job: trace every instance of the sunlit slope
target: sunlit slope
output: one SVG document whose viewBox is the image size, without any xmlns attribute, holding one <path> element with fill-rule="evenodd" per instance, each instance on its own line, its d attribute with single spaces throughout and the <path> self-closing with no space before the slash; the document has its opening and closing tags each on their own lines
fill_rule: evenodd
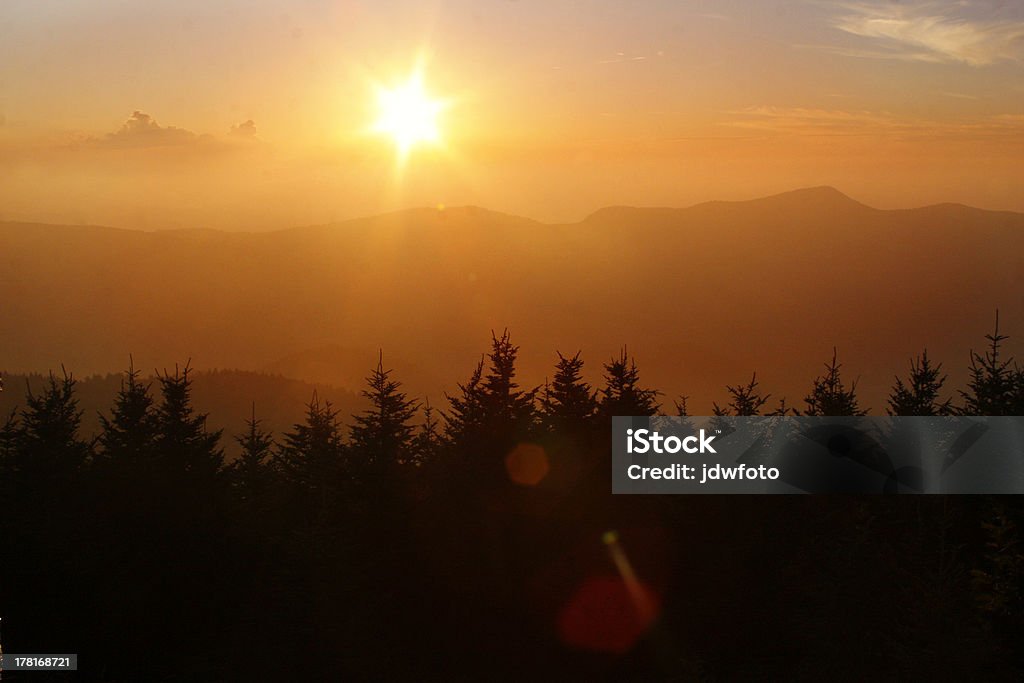
<svg viewBox="0 0 1024 683">
<path fill-rule="evenodd" d="M 196 231 L 146 233 L 103 228 L 0 224 L 0 367 L 13 370 L 44 369 L 62 361 L 81 372 L 117 370 L 131 352 L 145 364 L 163 364 L 191 356 L 199 366 L 264 369 L 350 386 L 374 362 L 380 346 L 417 391 L 435 395 L 465 377 L 487 343 L 490 328 L 510 327 L 522 350 L 526 380 L 542 381 L 557 350 L 583 349 L 593 368 L 625 342 L 638 357 L 645 375 L 667 392 L 691 394 L 698 410 L 723 396 L 722 384 L 744 381 L 755 368 L 767 388 L 796 402 L 835 344 L 850 374 L 863 376 L 861 386 L 876 409 L 893 373 L 925 345 L 960 378 L 969 347 L 978 345 L 999 306 L 1006 329 L 1024 336 L 1024 214 L 989 212 L 951 204 L 904 211 L 876 211 L 825 187 L 746 202 L 714 202 L 683 209 L 608 208 L 578 224 L 553 226 L 473 208 L 420 209 L 339 224 L 255 234 Z"/>
</svg>

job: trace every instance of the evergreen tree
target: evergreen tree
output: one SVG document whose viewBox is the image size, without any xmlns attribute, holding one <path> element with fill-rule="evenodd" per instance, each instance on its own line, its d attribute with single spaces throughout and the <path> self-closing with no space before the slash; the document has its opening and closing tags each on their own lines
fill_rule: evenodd
<svg viewBox="0 0 1024 683">
<path fill-rule="evenodd" d="M 10 422 L 6 428 L 8 437 L 14 441 L 13 468 L 23 475 L 44 480 L 68 480 L 80 471 L 91 453 L 91 446 L 78 437 L 82 413 L 78 409 L 78 401 L 74 394 L 76 381 L 65 371 L 60 381 L 51 372 L 42 394 L 36 395 L 29 390 L 26 396 L 26 407 L 20 412 L 20 419 L 16 425 Z"/>
<path fill-rule="evenodd" d="M 730 395 L 730 400 L 726 408 L 720 408 L 717 403 L 713 403 L 713 415 L 718 416 L 726 416 L 730 415 L 741 416 L 759 416 L 760 411 L 770 398 L 770 394 L 762 395 L 758 389 L 755 372 L 747 385 L 727 386 L 727 390 Z"/>
<path fill-rule="evenodd" d="M 968 391 L 960 391 L 964 401 L 962 412 L 968 415 L 1020 415 L 1024 410 L 1024 387 L 1020 379 L 1020 370 L 1013 366 L 1013 358 L 1003 359 L 1001 346 L 1009 337 L 999 333 L 999 314 L 997 310 L 994 333 L 985 336 L 989 343 L 989 348 L 983 355 L 971 350 L 970 377 L 968 384 Z"/>
<path fill-rule="evenodd" d="M 618 358 L 613 358 L 604 365 L 605 386 L 600 391 L 601 396 L 599 410 L 601 416 L 609 419 L 614 416 L 648 416 L 656 414 L 660 406 L 656 400 L 660 392 L 656 390 L 639 387 L 639 373 L 635 360 L 627 355 L 627 350 L 624 346 Z"/>
<path fill-rule="evenodd" d="M 444 416 L 446 424 L 446 434 L 449 441 L 457 443 L 482 430 L 484 422 L 484 399 L 483 376 L 484 361 L 482 357 L 475 367 L 468 381 L 464 384 L 458 384 L 461 395 L 455 396 L 445 394 L 451 408 Z"/>
<path fill-rule="evenodd" d="M 156 412 L 156 434 L 155 447 L 164 468 L 170 473 L 184 473 L 190 476 L 212 480 L 223 465 L 223 451 L 219 446 L 222 430 L 208 431 L 206 427 L 207 414 L 196 414 L 192 405 L 190 368 L 187 364 L 181 371 L 176 367 L 173 375 L 167 372 L 158 376 L 162 401 Z"/>
<path fill-rule="evenodd" d="M 440 429 L 440 425 L 428 400 L 426 400 L 423 409 L 423 421 L 413 437 L 412 442 L 412 450 L 415 464 L 422 465 L 435 461 L 444 444 Z"/>
<path fill-rule="evenodd" d="M 101 414 L 100 421 L 102 430 L 99 439 L 102 457 L 108 461 L 131 462 L 139 462 L 153 457 L 158 425 L 149 385 L 139 381 L 139 373 L 130 361 L 129 367 L 123 378 L 109 418 Z"/>
<path fill-rule="evenodd" d="M 689 396 L 680 395 L 674 402 L 676 410 L 676 416 L 681 417 L 689 417 L 688 408 L 688 402 Z"/>
<path fill-rule="evenodd" d="M 336 488 L 341 483 L 344 473 L 345 450 L 341 435 L 341 429 L 337 421 L 337 412 L 327 400 L 322 405 L 315 391 L 307 407 L 305 421 L 294 425 L 292 431 L 284 434 L 284 439 L 274 456 L 275 465 L 286 481 L 303 489 L 312 490 Z"/>
<path fill-rule="evenodd" d="M 447 396 L 451 407 L 451 413 L 447 417 L 449 438 L 474 450 L 478 441 L 483 437 L 496 444 L 511 440 L 529 438 L 535 430 L 536 415 L 535 400 L 538 389 L 521 390 L 515 380 L 515 363 L 519 347 L 511 343 L 509 332 L 505 330 L 500 338 L 492 332 L 492 348 L 487 357 L 489 362 L 487 375 L 483 376 L 483 360 L 479 363 L 467 384 L 459 385 L 462 397 Z"/>
<path fill-rule="evenodd" d="M 234 438 L 241 448 L 241 454 L 227 469 L 229 481 L 243 500 L 250 500 L 260 495 L 264 490 L 268 481 L 270 459 L 273 452 L 274 440 L 271 434 L 261 428 L 261 420 L 256 418 L 255 404 L 253 404 L 251 417 L 246 422 L 247 430 Z"/>
<path fill-rule="evenodd" d="M 856 394 L 856 381 L 847 389 L 842 379 L 840 371 L 842 366 L 837 361 L 837 353 L 834 347 L 832 361 L 825 364 L 826 372 L 814 380 L 812 390 L 804 400 L 807 406 L 803 414 L 809 416 L 859 416 L 867 414 L 859 406 Z"/>
<path fill-rule="evenodd" d="M 419 408 L 417 401 L 408 398 L 404 392 L 400 391 L 401 383 L 390 378 L 391 370 L 384 370 L 381 355 L 376 368 L 366 380 L 369 389 L 362 390 L 362 395 L 371 401 L 372 407 L 361 415 L 354 417 L 355 423 L 351 428 L 351 445 L 362 466 L 379 473 L 393 466 L 410 462 L 413 458 L 411 445 L 414 428 L 409 422 Z"/>
<path fill-rule="evenodd" d="M 536 415 L 535 399 L 538 389 L 521 390 L 515 380 L 516 371 L 515 364 L 519 347 L 512 344 L 508 330 L 504 330 L 501 337 L 496 337 L 492 331 L 492 351 L 487 355 L 490 362 L 489 371 L 483 382 L 485 417 L 488 426 L 494 429 L 496 433 L 508 433 L 517 437 L 526 436 L 533 431 Z"/>
<path fill-rule="evenodd" d="M 948 415 L 952 412 L 951 399 L 940 400 L 939 395 L 947 376 L 941 373 L 941 363 L 933 366 L 925 348 L 921 355 L 911 360 L 909 377 L 906 384 L 897 375 L 888 400 L 890 415 L 901 416 L 925 416 Z"/>
<path fill-rule="evenodd" d="M 581 372 L 584 363 L 579 352 L 569 359 L 558 352 L 559 360 L 556 365 L 556 372 L 551 383 L 547 385 L 541 399 L 542 417 L 547 428 L 557 434 L 570 430 L 575 431 L 586 427 L 595 415 L 598 407 L 596 393 L 589 384 L 582 379 Z"/>
</svg>

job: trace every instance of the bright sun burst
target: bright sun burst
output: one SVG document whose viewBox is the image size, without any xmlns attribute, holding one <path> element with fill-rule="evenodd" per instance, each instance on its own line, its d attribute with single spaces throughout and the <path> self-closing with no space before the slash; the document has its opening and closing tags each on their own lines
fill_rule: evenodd
<svg viewBox="0 0 1024 683">
<path fill-rule="evenodd" d="M 377 87 L 377 91 L 380 114 L 373 128 L 378 133 L 389 135 L 394 141 L 401 157 L 405 157 L 414 146 L 421 143 L 437 143 L 441 139 L 437 121 L 438 114 L 445 108 L 445 103 L 431 98 L 424 88 L 421 75 L 416 72 L 404 83 L 392 88 Z"/>
</svg>

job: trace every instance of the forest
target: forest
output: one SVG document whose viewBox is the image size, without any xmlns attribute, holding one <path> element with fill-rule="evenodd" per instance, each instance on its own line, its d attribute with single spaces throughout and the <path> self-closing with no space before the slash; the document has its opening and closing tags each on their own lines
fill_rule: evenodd
<svg viewBox="0 0 1024 683">
<path fill-rule="evenodd" d="M 211 429 L 193 403 L 190 365 L 162 372 L 151 383 L 130 366 L 95 435 L 84 434 L 73 375 L 53 372 L 42 387 L 29 387 L 20 408 L 3 419 L 0 434 L 0 609 L 4 652 L 78 652 L 81 680 L 313 680 L 445 677 L 717 680 L 855 678 L 976 678 L 1018 680 L 1024 669 L 1024 548 L 1020 546 L 1024 507 L 1017 497 L 947 496 L 611 496 L 609 420 L 615 415 L 687 414 L 687 396 L 666 397 L 646 380 L 626 348 L 604 363 L 598 386 L 584 381 L 581 353 L 556 354 L 552 379 L 538 388 L 518 385 L 517 348 L 506 330 L 439 406 L 409 395 L 382 356 L 362 389 L 369 408 L 349 418 L 313 393 L 302 421 L 280 434 L 264 429 L 257 404 L 234 435 Z M 972 353 L 965 387 L 948 388 L 943 365 L 922 351 L 893 382 L 885 412 L 896 415 L 1024 415 L 1024 371 L 1007 353 L 997 317 L 995 331 Z M 727 387 L 715 415 L 862 415 L 868 413 L 834 351 L 796 406 L 765 392 L 756 378 Z M 237 443 L 238 457 L 224 457 L 228 442 Z"/>
</svg>

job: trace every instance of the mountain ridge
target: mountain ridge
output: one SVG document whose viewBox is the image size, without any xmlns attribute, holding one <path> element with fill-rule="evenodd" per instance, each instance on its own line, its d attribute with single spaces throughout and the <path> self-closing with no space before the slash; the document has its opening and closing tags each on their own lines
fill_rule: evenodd
<svg viewBox="0 0 1024 683">
<path fill-rule="evenodd" d="M 17 373 L 65 366 L 80 375 L 121 370 L 128 353 L 161 365 L 193 358 L 197 368 L 272 369 L 293 378 L 354 386 L 376 362 L 379 348 L 414 395 L 439 397 L 458 388 L 489 343 L 489 331 L 509 328 L 521 350 L 522 385 L 536 385 L 550 375 L 555 352 L 583 350 L 589 380 L 600 382 L 601 365 L 628 343 L 649 381 L 670 396 L 691 394 L 696 410 L 722 398 L 723 387 L 756 369 L 767 390 L 795 401 L 835 346 L 873 408 L 880 409 L 893 373 L 905 371 L 906 360 L 924 347 L 950 367 L 951 383 L 963 380 L 962 361 L 990 329 L 993 310 L 1000 308 L 1009 334 L 1024 327 L 1024 215 L 943 205 L 909 210 L 875 210 L 824 187 L 745 202 L 707 203 L 684 209 L 641 209 L 568 225 L 551 225 L 480 209 L 421 209 L 327 227 L 253 233 L 205 232 L 164 233 L 113 229 L 26 229 L 25 224 L 0 224 L 1 366 Z"/>
<path fill-rule="evenodd" d="M 279 235 L 283 233 L 293 234 L 305 231 L 328 231 L 361 226 L 368 222 L 381 223 L 429 218 L 454 217 L 464 219 L 494 218 L 505 221 L 550 227 L 566 227 L 593 224 L 614 216 L 643 214 L 654 217 L 671 216 L 685 212 L 708 210 L 713 208 L 751 206 L 799 209 L 811 203 L 833 210 L 850 210 L 880 212 L 916 212 L 945 208 L 1024 217 L 1024 212 L 983 208 L 957 202 L 946 202 L 906 208 L 882 209 L 862 203 L 832 186 L 824 185 L 797 189 L 744 200 L 711 200 L 684 206 L 611 205 L 599 208 L 575 222 L 547 222 L 524 216 L 473 205 L 460 205 L 442 208 L 421 206 L 356 217 L 340 221 L 286 227 L 265 231 L 237 231 L 203 227 L 144 230 L 130 227 L 89 224 L 79 225 L 33 221 L 0 221 L 0 228 L 29 227 L 36 229 L 54 229 L 108 231 L 118 231 L 166 236 L 193 235 Z"/>
</svg>

